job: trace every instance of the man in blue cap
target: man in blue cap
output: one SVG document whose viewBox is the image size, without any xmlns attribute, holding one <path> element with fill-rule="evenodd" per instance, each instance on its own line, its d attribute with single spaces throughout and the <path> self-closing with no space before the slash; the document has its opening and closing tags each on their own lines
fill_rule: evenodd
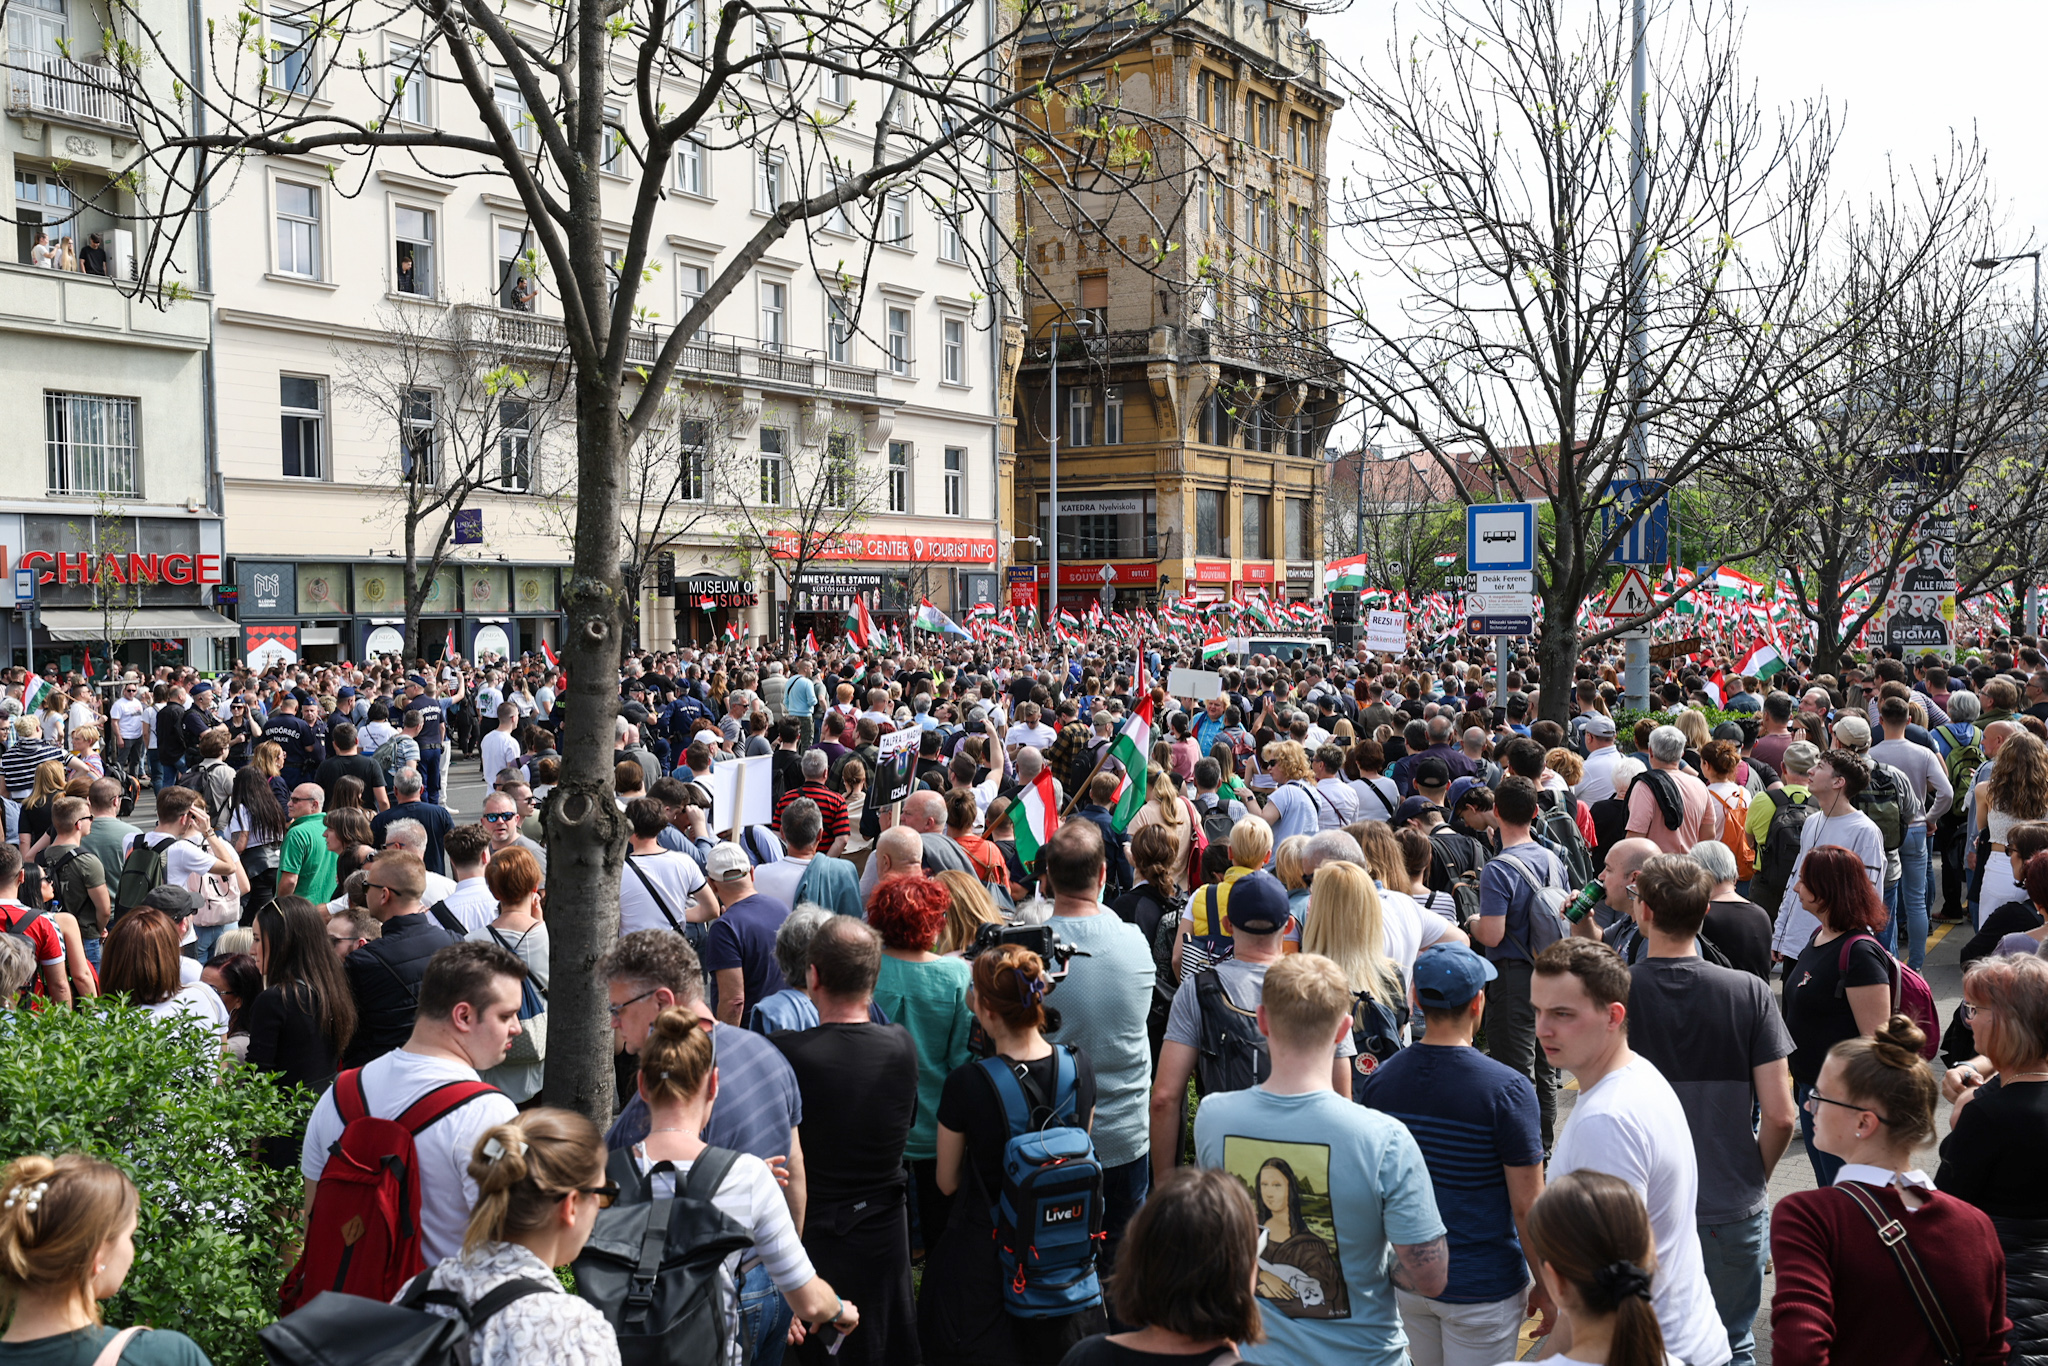
<svg viewBox="0 0 2048 1366">
<path fill-rule="evenodd" d="M 1396 1301 L 1415 1361 L 1452 1366 L 1486 1366 L 1513 1359 L 1524 1313 L 1553 1312 L 1520 1235 L 1528 1209 L 1544 1188 L 1537 1094 L 1530 1079 L 1471 1046 L 1485 1009 L 1486 985 L 1498 976 L 1494 965 L 1463 944 L 1437 943 L 1415 959 L 1413 989 L 1427 1025 L 1420 1042 L 1395 1054 L 1365 1078 L 1362 1102 L 1406 1123 L 1422 1151 L 1449 1240 L 1450 1279 L 1442 1294 L 1428 1298 L 1396 1287 Z"/>
</svg>

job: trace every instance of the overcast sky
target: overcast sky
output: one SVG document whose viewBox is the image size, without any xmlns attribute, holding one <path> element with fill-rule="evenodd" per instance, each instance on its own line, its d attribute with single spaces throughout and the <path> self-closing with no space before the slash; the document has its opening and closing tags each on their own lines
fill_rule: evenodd
<svg viewBox="0 0 2048 1366">
<path fill-rule="evenodd" d="M 2048 37 L 2048 4 L 2040 0 L 1769 0 L 1748 6 L 1744 20 L 1742 64 L 1767 108 L 1826 98 L 1834 107 L 1842 134 L 1835 170 L 1836 190 L 1854 202 L 1864 201 L 1884 183 L 1886 160 L 1926 168 L 1945 151 L 1951 129 L 1966 143 L 1974 133 L 1987 153 L 1990 173 L 2001 203 L 2001 250 L 2014 252 L 2041 242 L 2048 218 L 2048 123 L 2042 119 L 2042 48 Z M 1394 6 L 1386 0 L 1353 0 L 1345 13 L 1313 17 L 1311 30 L 1338 54 L 1377 65 L 1393 29 Z M 1330 158 L 1333 170 L 1351 161 L 1354 152 L 1338 147 Z M 1415 5 L 1403 4 L 1404 28 L 1414 28 Z M 2025 272 L 2024 262 L 2006 269 Z"/>
</svg>

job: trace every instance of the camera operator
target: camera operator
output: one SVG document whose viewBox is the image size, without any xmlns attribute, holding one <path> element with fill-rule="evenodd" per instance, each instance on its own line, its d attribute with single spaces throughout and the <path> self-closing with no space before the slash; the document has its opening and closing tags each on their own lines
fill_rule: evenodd
<svg viewBox="0 0 2048 1366">
<path fill-rule="evenodd" d="M 1047 928 L 1076 949 L 1059 981 L 1057 1024 L 1046 1031 L 1049 1040 L 1078 1047 L 1093 1061 L 1097 1086 L 1093 1138 L 1104 1173 L 1105 1239 L 1102 1272 L 1112 1269 L 1123 1230 L 1148 1193 L 1150 1053 L 1146 1023 L 1153 992 L 1155 968 L 1145 935 L 1101 903 L 1108 868 L 1102 838 L 1092 823 L 1071 820 L 1058 826 L 1044 847 L 1045 880 L 1052 897 L 1053 917 Z"/>
</svg>

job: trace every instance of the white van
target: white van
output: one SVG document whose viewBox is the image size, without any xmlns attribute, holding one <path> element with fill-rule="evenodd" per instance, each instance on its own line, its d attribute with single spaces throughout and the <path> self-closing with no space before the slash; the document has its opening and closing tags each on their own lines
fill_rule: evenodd
<svg viewBox="0 0 2048 1366">
<path fill-rule="evenodd" d="M 1270 659 L 1288 661 L 1328 658 L 1331 652 L 1330 640 L 1320 636 L 1288 636 L 1272 635 L 1229 639 L 1226 644 L 1231 654 L 1240 664 L 1249 662 L 1252 656 L 1263 656 Z"/>
</svg>

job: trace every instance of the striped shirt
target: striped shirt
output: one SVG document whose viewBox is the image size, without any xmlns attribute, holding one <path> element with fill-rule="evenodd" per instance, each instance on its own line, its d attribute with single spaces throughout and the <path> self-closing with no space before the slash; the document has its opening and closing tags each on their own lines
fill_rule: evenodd
<svg viewBox="0 0 2048 1366">
<path fill-rule="evenodd" d="M 64 762 L 67 756 L 57 746 L 40 741 L 17 738 L 16 742 L 0 756 L 0 783 L 4 783 L 7 795 L 17 801 L 25 801 L 33 789 L 36 769 L 43 763 L 53 760 Z"/>
</svg>

